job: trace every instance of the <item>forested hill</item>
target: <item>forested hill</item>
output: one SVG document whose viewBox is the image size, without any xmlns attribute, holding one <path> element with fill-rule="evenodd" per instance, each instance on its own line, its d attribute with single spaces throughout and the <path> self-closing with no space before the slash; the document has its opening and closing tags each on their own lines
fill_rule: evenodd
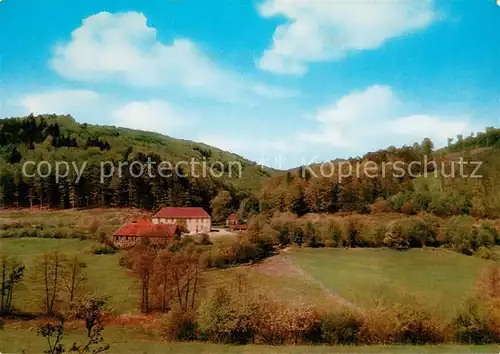
<svg viewBox="0 0 500 354">
<path fill-rule="evenodd" d="M 308 213 L 341 212 L 356 212 L 361 213 L 395 211 L 411 214 L 423 211 L 442 216 L 460 215 L 464 214 L 479 217 L 500 218 L 500 128 L 488 128 L 484 131 L 468 137 L 459 136 L 455 139 L 450 139 L 447 147 L 435 151 L 431 140 L 425 139 L 420 143 L 398 148 L 392 146 L 386 149 L 368 153 L 361 157 L 333 161 L 334 174 L 329 163 L 311 165 L 276 174 L 264 185 L 259 201 L 260 211 L 271 215 L 277 212 L 292 212 L 299 215 Z M 394 167 L 396 163 L 405 171 L 403 175 Z M 347 162 L 353 167 L 353 172 L 348 174 Z M 369 174 L 362 172 L 370 162 Z M 462 174 L 459 163 L 462 158 L 464 162 Z M 480 178 L 471 177 L 473 172 Z M 417 164 L 411 162 L 422 162 Z"/>
<path fill-rule="evenodd" d="M 229 190 L 234 202 L 238 203 L 252 191 L 259 190 L 262 183 L 273 173 L 271 169 L 263 168 L 237 155 L 200 143 L 172 138 L 156 133 L 113 127 L 77 123 L 71 116 L 45 115 L 3 119 L 0 123 L 0 205 L 5 206 L 22 206 L 41 205 L 48 207 L 124 206 L 155 208 L 165 205 L 197 205 L 209 208 L 210 202 L 221 190 Z M 120 162 L 139 161 L 145 163 L 149 160 L 158 163 L 166 160 L 174 166 L 178 161 L 198 161 L 196 177 L 201 174 L 200 165 L 204 160 L 208 167 L 213 166 L 217 176 L 223 174 L 222 178 L 214 178 L 210 172 L 197 179 L 192 176 L 190 166 L 184 165 L 170 178 L 150 178 L 147 173 L 141 178 L 132 178 L 128 167 L 124 167 L 122 178 L 115 176 L 100 183 L 101 162 L 112 161 L 117 170 Z M 32 178 L 23 176 L 22 167 L 26 161 L 48 161 L 53 168 L 56 161 L 75 162 L 78 167 L 85 161 L 87 165 L 80 180 L 75 184 L 76 175 L 72 167 L 69 175 L 56 183 L 54 168 L 48 178 Z M 236 162 L 242 165 L 241 179 L 237 167 Z M 47 173 L 47 166 L 42 166 L 42 174 Z M 29 165 L 28 172 L 33 174 L 33 166 Z"/>
</svg>

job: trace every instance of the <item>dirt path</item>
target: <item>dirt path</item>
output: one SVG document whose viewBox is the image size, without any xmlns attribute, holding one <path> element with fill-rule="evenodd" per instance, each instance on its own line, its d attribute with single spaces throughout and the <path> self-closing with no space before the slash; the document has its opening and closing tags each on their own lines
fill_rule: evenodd
<svg viewBox="0 0 500 354">
<path fill-rule="evenodd" d="M 282 253 L 272 257 L 257 266 L 258 270 L 264 273 L 272 275 L 299 276 L 320 287 L 333 301 L 342 306 L 344 306 L 357 311 L 363 311 L 360 307 L 349 301 L 336 292 L 327 287 L 319 280 L 315 278 L 294 263 L 286 253 L 290 254 L 292 252 L 288 249 L 284 249 Z"/>
</svg>

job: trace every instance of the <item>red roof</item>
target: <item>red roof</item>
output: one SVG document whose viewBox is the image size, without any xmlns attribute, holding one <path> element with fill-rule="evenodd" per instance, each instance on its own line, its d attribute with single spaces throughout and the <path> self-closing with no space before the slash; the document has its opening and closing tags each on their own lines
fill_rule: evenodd
<svg viewBox="0 0 500 354">
<path fill-rule="evenodd" d="M 166 207 L 162 209 L 152 217 L 159 218 L 167 218 L 186 219 L 201 218 L 203 219 L 210 218 L 210 216 L 203 208 L 199 207 Z"/>
<path fill-rule="evenodd" d="M 238 215 L 236 214 L 231 214 L 228 218 L 228 220 L 236 220 L 237 222 L 238 218 Z"/>
<path fill-rule="evenodd" d="M 178 225 L 173 223 L 161 224 L 155 224 L 148 220 L 143 218 L 137 222 L 134 222 L 125 224 L 118 230 L 113 234 L 116 236 L 141 237 L 171 237 L 175 235 L 178 230 Z"/>
</svg>

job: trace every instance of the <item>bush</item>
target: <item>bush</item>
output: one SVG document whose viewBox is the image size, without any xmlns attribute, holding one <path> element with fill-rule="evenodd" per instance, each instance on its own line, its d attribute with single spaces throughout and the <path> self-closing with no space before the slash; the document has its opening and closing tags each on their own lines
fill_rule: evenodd
<svg viewBox="0 0 500 354">
<path fill-rule="evenodd" d="M 389 226 L 389 227 L 385 234 L 384 243 L 387 247 L 400 250 L 404 250 L 409 248 L 408 236 L 405 232 L 401 223 L 396 221 Z"/>
<path fill-rule="evenodd" d="M 336 247 L 336 243 L 332 240 L 331 239 L 327 239 L 324 243 L 325 247 L 330 248 Z"/>
<path fill-rule="evenodd" d="M 360 236 L 362 233 L 363 225 L 362 220 L 355 216 L 345 217 L 342 227 L 342 239 L 346 241 L 344 241 L 345 246 L 356 247 L 363 246 L 363 242 Z"/>
<path fill-rule="evenodd" d="M 99 243 L 93 246 L 91 250 L 92 253 L 97 255 L 102 254 L 113 254 L 117 252 L 116 248 L 113 247 L 107 244 L 103 244 Z"/>
<path fill-rule="evenodd" d="M 364 239 L 365 244 L 367 244 L 369 248 L 370 247 L 379 247 L 384 245 L 384 239 L 387 232 L 387 228 L 385 224 L 380 224 L 372 227 L 368 229 L 367 234 L 363 239 Z"/>
<path fill-rule="evenodd" d="M 19 236 L 18 232 L 14 229 L 5 229 L 0 232 L 0 238 L 12 238 L 19 237 Z"/>
<path fill-rule="evenodd" d="M 339 222 L 330 219 L 323 223 L 321 227 L 319 227 L 319 234 L 320 232 L 322 242 L 328 247 L 339 247 L 343 246 L 342 237 L 342 228 Z"/>
<path fill-rule="evenodd" d="M 406 231 L 410 247 L 415 247 L 432 246 L 436 244 L 436 235 L 434 230 L 425 221 L 421 219 L 413 220 L 409 223 Z"/>
<path fill-rule="evenodd" d="M 457 342 L 470 345 L 475 344 L 488 344 L 500 342 L 498 326 L 495 331 L 494 323 L 490 316 L 491 308 L 474 300 L 469 300 L 466 304 L 465 309 L 461 310 L 452 321 L 451 328 L 454 334 L 454 338 Z"/>
<path fill-rule="evenodd" d="M 244 344 L 254 342 L 255 319 L 258 317 L 255 312 L 255 307 L 244 303 L 242 304 L 234 299 L 229 291 L 223 288 L 219 288 L 203 302 L 200 309 L 199 322 L 200 330 L 210 341 L 218 343 L 233 343 Z"/>
<path fill-rule="evenodd" d="M 345 309 L 340 312 L 327 314 L 322 316 L 320 322 L 322 341 L 329 344 L 336 345 L 352 345 L 358 343 L 358 333 L 363 324 L 363 318 L 358 314 L 349 309 Z"/>
<path fill-rule="evenodd" d="M 371 206 L 371 212 L 372 214 L 381 213 L 387 213 L 393 211 L 391 204 L 386 200 L 382 198 L 378 198 Z"/>
<path fill-rule="evenodd" d="M 496 254 L 491 249 L 484 246 L 480 246 L 473 254 L 476 258 L 477 257 L 488 260 L 496 259 Z"/>
<path fill-rule="evenodd" d="M 423 309 L 420 309 L 409 306 L 405 306 L 396 310 L 397 328 L 396 326 L 395 340 L 397 343 L 418 345 L 438 343 L 444 341 L 444 332 L 439 323 L 431 314 L 431 313 Z"/>
<path fill-rule="evenodd" d="M 200 236 L 199 244 L 204 245 L 211 245 L 212 243 L 208 234 L 204 233 L 203 232 Z"/>
<path fill-rule="evenodd" d="M 401 206 L 400 211 L 405 214 L 410 215 L 414 214 L 415 212 L 413 205 L 411 202 L 412 201 L 407 201 Z"/>
<path fill-rule="evenodd" d="M 265 239 L 257 240 L 256 244 L 251 243 L 245 238 L 241 238 L 241 239 L 229 245 L 218 245 L 213 247 L 211 253 L 209 262 L 211 266 L 221 268 L 227 266 L 251 262 L 268 256 L 271 252 L 273 248 L 271 241 Z"/>
<path fill-rule="evenodd" d="M 192 341 L 198 339 L 198 325 L 196 321 L 196 317 L 195 313 L 189 312 L 184 312 L 176 310 L 173 310 L 166 315 L 162 324 L 162 333 L 166 340 L 171 341 Z"/>
<path fill-rule="evenodd" d="M 271 226 L 278 232 L 277 239 L 278 243 L 282 246 L 284 246 L 292 243 L 292 236 L 294 227 L 297 221 L 297 217 L 295 214 L 287 212 L 288 213 L 282 213 L 275 215 L 271 221 Z"/>
<path fill-rule="evenodd" d="M 71 228 L 63 227 L 59 227 L 54 230 L 53 237 L 57 239 L 71 238 L 73 231 Z"/>
<path fill-rule="evenodd" d="M 371 309 L 363 313 L 363 323 L 358 333 L 358 344 L 391 344 L 395 342 L 396 321 L 392 312 L 382 308 L 374 308 L 376 309 Z"/>
<path fill-rule="evenodd" d="M 72 238 L 72 239 L 76 239 L 85 240 L 87 239 L 87 235 L 82 231 L 74 229 L 73 231 L 72 229 L 68 236 Z"/>
<path fill-rule="evenodd" d="M 296 225 L 292 231 L 292 236 L 291 238 L 292 244 L 297 244 L 295 245 L 301 246 L 304 242 L 304 233 L 301 227 L 300 227 Z"/>
<path fill-rule="evenodd" d="M 320 236 L 319 236 L 315 226 L 312 222 L 309 221 L 304 224 L 303 231 L 305 246 L 308 247 L 314 248 L 320 246 Z"/>
<path fill-rule="evenodd" d="M 388 198 L 388 202 L 390 203 L 393 210 L 401 210 L 402 206 L 408 201 L 409 197 L 409 196 L 401 192 L 398 193 Z"/>
<path fill-rule="evenodd" d="M 482 223 L 479 227 L 477 231 L 477 237 L 476 241 L 477 245 L 482 246 L 490 247 L 496 245 L 498 242 L 498 234 L 495 227 L 492 225 L 488 223 Z"/>
<path fill-rule="evenodd" d="M 41 234 L 41 237 L 44 238 L 54 238 L 55 233 L 54 231 L 56 230 L 52 229 L 44 229 Z"/>
<path fill-rule="evenodd" d="M 319 314 L 313 307 L 304 307 L 296 308 L 286 307 L 278 303 L 271 304 L 267 301 L 260 304 L 258 315 L 259 320 L 255 333 L 256 341 L 259 343 L 273 345 L 315 343 L 321 343 L 321 319 Z"/>
<path fill-rule="evenodd" d="M 449 219 L 446 222 L 441 228 L 440 241 L 450 246 L 459 252 L 471 256 L 478 246 L 476 243 L 476 236 L 474 226 L 474 221 L 471 217 L 465 216 L 454 216 Z"/>
</svg>

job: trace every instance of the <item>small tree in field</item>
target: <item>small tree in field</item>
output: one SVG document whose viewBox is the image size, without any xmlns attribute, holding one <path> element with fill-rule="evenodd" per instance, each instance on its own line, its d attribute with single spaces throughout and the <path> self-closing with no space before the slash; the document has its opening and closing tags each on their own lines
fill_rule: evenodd
<svg viewBox="0 0 500 354">
<path fill-rule="evenodd" d="M 18 264 L 15 260 L 11 260 L 6 256 L 1 256 L 0 259 L 0 314 L 6 313 L 10 313 L 12 310 L 12 304 L 14 291 L 17 286 L 23 279 L 25 266 Z"/>
<path fill-rule="evenodd" d="M 41 275 L 44 284 L 43 293 L 43 304 L 46 315 L 53 315 L 55 312 L 57 304 L 61 301 L 61 293 L 63 282 L 64 257 L 56 251 L 55 252 L 43 255 L 38 267 L 42 274 Z"/>
<path fill-rule="evenodd" d="M 78 259 L 79 258 L 75 257 L 69 261 L 64 268 L 63 273 L 63 284 L 68 294 L 69 300 L 71 303 L 75 300 L 77 295 L 81 292 L 83 286 L 87 279 L 85 275 L 84 271 L 86 264 Z"/>
</svg>

